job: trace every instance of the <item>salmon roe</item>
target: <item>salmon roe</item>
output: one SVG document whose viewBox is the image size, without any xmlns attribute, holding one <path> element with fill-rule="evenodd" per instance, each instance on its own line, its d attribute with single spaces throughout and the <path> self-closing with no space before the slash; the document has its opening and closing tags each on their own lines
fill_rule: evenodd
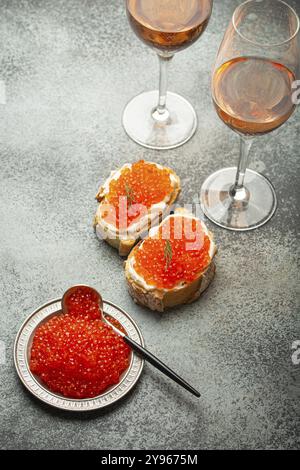
<svg viewBox="0 0 300 470">
<path fill-rule="evenodd" d="M 189 283 L 196 279 L 198 275 L 206 269 L 210 262 L 210 240 L 207 234 L 203 230 L 200 220 L 185 217 L 171 216 L 162 224 L 156 234 L 144 240 L 135 254 L 135 260 L 134 269 L 149 285 L 153 285 L 159 288 L 171 289 L 180 283 Z"/>
<path fill-rule="evenodd" d="M 91 319 L 96 319 L 101 317 L 99 306 L 99 299 L 96 292 L 89 288 L 84 286 L 80 286 L 67 298 L 65 304 L 68 313 L 72 312 L 72 316 L 77 316 L 81 315 L 86 316 Z"/>
<path fill-rule="evenodd" d="M 103 393 L 108 387 L 118 383 L 121 375 L 129 367 L 130 349 L 121 337 L 114 332 L 112 328 L 101 320 L 99 306 L 97 316 L 95 311 L 94 298 L 89 299 L 81 292 L 79 296 L 74 296 L 68 305 L 68 313 L 54 316 L 37 328 L 34 336 L 31 350 L 30 367 L 31 372 L 37 375 L 52 392 L 60 394 L 66 397 L 78 399 L 91 398 Z M 110 317 L 109 321 L 124 332 L 124 330 L 116 319 Z"/>
<path fill-rule="evenodd" d="M 166 168 L 161 168 L 154 164 L 141 160 L 128 167 L 124 168 L 117 180 L 111 180 L 107 197 L 108 203 L 114 207 L 114 213 L 108 210 L 104 217 L 109 221 L 114 215 L 116 228 L 126 228 L 134 221 L 145 214 L 145 209 L 147 210 L 154 204 L 161 202 L 172 193 L 173 189 L 170 174 L 170 170 Z M 121 213 L 120 204 L 124 204 L 123 212 Z"/>
</svg>

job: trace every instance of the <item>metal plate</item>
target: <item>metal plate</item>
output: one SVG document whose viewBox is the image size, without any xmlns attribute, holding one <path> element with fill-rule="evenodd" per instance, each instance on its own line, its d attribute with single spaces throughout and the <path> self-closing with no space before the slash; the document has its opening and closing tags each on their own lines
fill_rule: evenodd
<svg viewBox="0 0 300 470">
<path fill-rule="evenodd" d="M 89 399 L 70 399 L 58 394 L 55 394 L 48 390 L 42 382 L 30 372 L 29 365 L 29 361 L 32 342 L 35 330 L 39 325 L 52 316 L 61 313 L 61 299 L 56 299 L 40 307 L 31 314 L 22 325 L 17 335 L 14 348 L 14 360 L 17 372 L 21 380 L 25 386 L 33 395 L 49 405 L 61 409 L 72 411 L 88 411 L 103 408 L 116 402 L 129 392 L 138 380 L 143 369 L 144 361 L 132 351 L 130 364 L 128 368 L 122 375 L 119 383 L 109 388 L 102 394 L 96 397 Z M 144 346 L 144 341 L 141 332 L 134 321 L 129 314 L 112 303 L 104 300 L 104 314 L 110 315 L 119 321 L 126 331 L 128 336 L 138 343 Z"/>
</svg>

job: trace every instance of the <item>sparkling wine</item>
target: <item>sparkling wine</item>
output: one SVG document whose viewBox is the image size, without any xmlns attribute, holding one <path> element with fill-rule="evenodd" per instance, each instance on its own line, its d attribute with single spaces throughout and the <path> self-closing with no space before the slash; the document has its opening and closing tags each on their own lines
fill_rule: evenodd
<svg viewBox="0 0 300 470">
<path fill-rule="evenodd" d="M 272 131 L 285 123 L 295 109 L 292 99 L 292 84 L 295 79 L 294 74 L 285 66 L 263 58 L 251 57 L 242 57 L 227 62 L 217 69 L 213 78 L 213 97 L 219 117 L 230 127 L 234 130 L 244 134 L 251 135 L 264 134 Z"/>
<path fill-rule="evenodd" d="M 127 11 L 130 24 L 136 35 L 148 45 L 163 51 L 172 52 L 186 48 L 199 38 L 207 26 L 211 14 L 212 6 L 212 0 L 127 0 Z"/>
</svg>

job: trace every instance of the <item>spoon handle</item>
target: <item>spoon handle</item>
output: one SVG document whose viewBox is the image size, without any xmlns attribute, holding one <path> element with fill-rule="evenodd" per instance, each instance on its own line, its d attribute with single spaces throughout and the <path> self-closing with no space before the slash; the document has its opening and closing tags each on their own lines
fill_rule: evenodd
<svg viewBox="0 0 300 470">
<path fill-rule="evenodd" d="M 201 396 L 199 392 L 195 389 L 183 379 L 179 376 L 166 365 L 151 353 L 133 340 L 126 336 L 123 336 L 124 341 L 136 352 L 150 363 L 160 371 L 180 385 L 191 393 L 195 396 L 199 398 Z"/>
</svg>

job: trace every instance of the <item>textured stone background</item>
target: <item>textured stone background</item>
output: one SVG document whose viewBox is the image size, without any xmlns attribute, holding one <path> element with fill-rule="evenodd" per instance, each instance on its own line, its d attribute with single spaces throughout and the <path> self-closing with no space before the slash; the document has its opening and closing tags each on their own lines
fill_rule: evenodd
<svg viewBox="0 0 300 470">
<path fill-rule="evenodd" d="M 6 362 L 0 366 L 0 448 L 127 448 L 180 449 L 207 448 L 299 448 L 299 431 L 297 418 L 299 398 L 299 369 L 291 363 L 291 344 L 300 334 L 296 327 L 299 278 L 297 249 L 300 121 L 298 112 L 280 132 L 257 140 L 254 146 L 251 167 L 263 171 L 275 184 L 280 206 L 273 221 L 253 233 L 231 233 L 207 224 L 214 232 L 220 248 L 216 280 L 200 302 L 159 315 L 136 306 L 127 293 L 123 279 L 122 262 L 117 253 L 96 239 L 91 225 L 96 205 L 94 198 L 99 182 L 122 163 L 143 158 L 171 165 L 183 179 L 182 202 L 190 202 L 197 194 L 205 177 L 215 170 L 236 163 L 239 139 L 218 120 L 212 105 L 209 88 L 211 68 L 224 31 L 234 9 L 240 2 L 235 0 L 216 0 L 212 19 L 206 32 L 198 43 L 175 58 L 170 81 L 170 89 L 181 93 L 193 103 L 199 115 L 199 128 L 194 138 L 182 148 L 162 153 L 143 149 L 129 140 L 121 128 L 121 113 L 127 101 L 138 92 L 155 87 L 157 82 L 157 65 L 155 54 L 141 44 L 129 29 L 122 0 L 0 0 L 0 79 L 6 83 L 7 104 L 0 104 L 0 241 L 1 316 L 0 339 L 6 346 Z M 12 355 L 13 342 L 20 324 L 33 309 L 50 299 L 59 297 L 66 288 L 77 282 L 90 284 L 100 289 L 104 297 L 119 304 L 130 312 L 143 331 L 148 347 L 199 388 L 204 396 L 198 401 L 147 365 L 135 390 L 122 402 L 108 411 L 78 416 L 53 410 L 34 400 L 21 386 L 14 370 Z M 290 1 L 299 11 L 299 1 Z"/>
</svg>

